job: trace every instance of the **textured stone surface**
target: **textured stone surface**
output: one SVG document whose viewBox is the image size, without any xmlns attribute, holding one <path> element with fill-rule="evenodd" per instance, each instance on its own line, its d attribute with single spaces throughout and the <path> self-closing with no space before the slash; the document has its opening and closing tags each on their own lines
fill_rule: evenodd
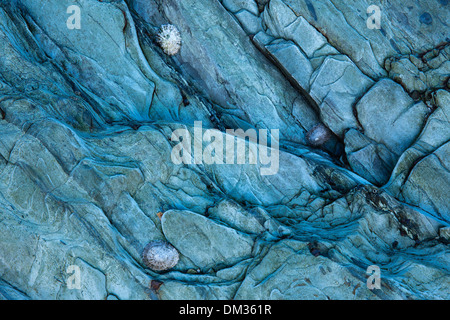
<svg viewBox="0 0 450 320">
<path fill-rule="evenodd" d="M 162 227 L 165 237 L 175 246 L 200 269 L 206 269 L 222 266 L 231 266 L 244 259 L 250 257 L 253 244 L 253 240 L 248 236 L 244 234 L 240 234 L 233 229 L 222 226 L 200 215 L 188 212 L 176 211 L 168 211 L 163 215 L 162 222 Z"/>
<path fill-rule="evenodd" d="M 353 106 L 359 97 L 370 87 L 373 82 L 358 69 L 348 58 L 337 55 L 334 55 L 325 59 L 320 67 L 316 70 L 311 79 L 310 95 L 319 105 L 321 117 L 331 130 L 341 137 L 344 131 L 349 128 L 354 128 L 358 126 L 353 110 Z"/>
<path fill-rule="evenodd" d="M 79 1 L 82 29 L 67 29 L 69 0 L 20 0 L 0 5 L 0 299 L 450 299 L 449 203 L 450 185 L 449 142 L 450 136 L 447 2 L 421 0 L 406 6 L 403 1 L 381 2 L 381 29 L 367 28 L 369 1 L 211 0 L 206 1 L 182 0 Z M 171 152 L 178 143 L 171 138 L 174 130 L 185 129 L 203 149 L 211 145 L 196 135 L 195 121 L 202 121 L 203 131 L 214 129 L 214 139 L 240 141 L 249 149 L 248 160 L 258 157 L 262 140 L 248 141 L 230 134 L 226 129 L 279 129 L 279 165 L 274 175 L 260 174 L 267 164 L 175 163 Z M 171 270 L 151 271 L 141 258 L 145 245 L 154 240 L 168 241 L 180 254 L 178 262 Z M 174 24 L 182 37 L 181 52 L 168 57 L 157 44 L 156 35 L 162 24 Z M 307 131 L 317 126 L 334 132 L 321 146 L 308 144 Z M 367 285 L 369 265 L 381 269 L 381 289 L 370 289 Z"/>
<path fill-rule="evenodd" d="M 450 145 L 448 142 L 430 155 L 421 160 L 414 166 L 401 189 L 403 196 L 408 199 L 410 203 L 423 208 L 429 212 L 435 212 L 441 219 L 450 220 L 450 208 L 448 200 L 448 193 L 449 189 L 448 182 L 450 178 L 450 165 L 448 156 Z"/>
<path fill-rule="evenodd" d="M 381 80 L 365 94 L 355 107 L 357 111 L 358 118 L 364 130 L 365 135 L 382 143 L 392 152 L 398 156 L 413 142 L 420 133 L 428 111 L 425 103 L 415 103 L 411 97 L 402 89 L 402 87 L 391 80 Z"/>
<path fill-rule="evenodd" d="M 389 72 L 389 77 L 402 84 L 409 93 L 418 92 L 424 92 L 442 88 L 449 88 L 450 60 L 450 47 L 447 42 L 446 46 L 441 46 L 433 50 L 415 55 L 410 55 L 403 57 L 394 57 L 386 61 L 386 67 Z"/>
<path fill-rule="evenodd" d="M 355 129 L 350 129 L 345 136 L 345 144 L 347 159 L 352 169 L 352 170 L 365 177 L 371 182 L 377 185 L 382 185 L 386 183 L 396 162 L 395 157 L 392 153 L 385 145 L 377 143 L 364 135 Z"/>
<path fill-rule="evenodd" d="M 294 45 L 291 41 L 282 41 L 280 42 L 271 44 L 266 46 L 266 48 L 277 60 L 282 66 L 286 66 L 286 73 L 292 76 L 293 80 L 297 82 L 299 86 L 309 92 L 309 80 L 311 77 L 313 70 L 310 62 L 306 56 L 302 53 L 298 47 Z"/>
</svg>

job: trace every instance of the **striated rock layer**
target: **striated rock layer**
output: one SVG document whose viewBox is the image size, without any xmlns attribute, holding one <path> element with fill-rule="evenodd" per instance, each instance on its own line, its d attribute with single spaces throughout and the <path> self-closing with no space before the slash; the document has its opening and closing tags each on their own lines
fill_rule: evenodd
<svg viewBox="0 0 450 320">
<path fill-rule="evenodd" d="M 79 0 L 19 0 L 0 3 L 0 299 L 450 299 L 450 174 L 449 153 L 450 123 L 448 1 L 421 0 L 405 6 L 403 2 L 279 0 Z M 245 161 L 225 161 L 235 145 L 214 149 L 213 161 L 198 161 L 196 151 L 184 150 L 182 162 L 175 159 L 173 151 L 181 144 L 173 132 L 184 132 L 201 151 L 211 151 L 211 142 L 228 141 L 246 146 Z M 167 241 L 179 252 L 178 264 L 166 271 L 149 270 L 142 258 L 143 249 L 152 241 Z M 170 57 L 158 46 L 157 35 L 162 25 L 172 24 L 181 32 L 181 50 Z M 328 134 L 320 144 L 311 144 L 308 132 L 319 125 Z M 369 28 L 371 3 L 381 8 L 380 28 Z M 264 133 L 279 133 L 269 139 L 272 164 L 263 161 Z M 373 287 L 368 270 L 380 270 L 380 286 Z M 249 140 L 226 129 L 260 133 Z"/>
</svg>

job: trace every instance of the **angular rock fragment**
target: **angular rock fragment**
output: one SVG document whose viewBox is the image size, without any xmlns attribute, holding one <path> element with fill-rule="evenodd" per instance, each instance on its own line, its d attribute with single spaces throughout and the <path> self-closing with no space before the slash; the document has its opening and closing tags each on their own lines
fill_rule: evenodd
<svg viewBox="0 0 450 320">
<path fill-rule="evenodd" d="M 379 144 L 365 136 L 365 135 L 354 129 L 350 129 L 345 136 L 345 149 L 348 161 L 353 171 L 361 175 L 374 184 L 379 186 L 383 185 L 388 181 L 396 161 L 395 156 L 383 144 Z"/>
<path fill-rule="evenodd" d="M 232 265 L 239 261 L 250 257 L 252 250 L 253 240 L 250 236 L 242 234 L 232 229 L 214 222 L 200 215 L 184 211 L 167 211 L 162 218 L 162 226 L 165 237 L 184 255 L 190 259 L 196 266 L 202 269 L 215 268 Z"/>
<path fill-rule="evenodd" d="M 354 115 L 353 107 L 356 102 L 373 83 L 371 79 L 366 76 L 345 56 L 335 56 L 333 55 L 326 58 L 320 67 L 314 73 L 310 81 L 310 95 L 316 101 L 319 106 L 321 116 L 325 124 L 338 136 L 342 136 L 345 130 L 351 128 L 358 128 L 357 120 Z"/>
<path fill-rule="evenodd" d="M 410 146 L 420 133 L 428 112 L 426 105 L 423 102 L 415 103 L 409 95 L 404 91 L 402 87 L 391 80 L 386 79 L 378 82 L 365 94 L 357 104 L 355 108 L 360 122 L 366 136 L 382 143 L 392 152 L 398 156 Z"/>
</svg>

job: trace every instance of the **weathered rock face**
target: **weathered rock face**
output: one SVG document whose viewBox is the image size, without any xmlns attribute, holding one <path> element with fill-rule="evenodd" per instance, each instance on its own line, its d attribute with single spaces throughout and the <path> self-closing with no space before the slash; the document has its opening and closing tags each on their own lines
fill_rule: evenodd
<svg viewBox="0 0 450 320">
<path fill-rule="evenodd" d="M 79 1 L 80 28 L 72 24 L 78 13 L 67 9 L 74 3 L 64 0 L 18 0 L 0 5 L 0 299 L 450 299 L 450 185 L 449 160 L 450 111 L 447 1 L 418 1 L 404 9 L 404 1 L 394 1 L 381 5 L 380 28 L 369 28 L 370 1 L 250 0 L 176 0 Z M 176 262 L 160 272 L 148 268 L 141 255 L 148 243 L 168 243 L 177 251 Z M 181 50 L 170 57 L 158 46 L 156 34 L 163 24 L 174 24 L 181 35 Z M 369 267 L 381 270 L 381 287 L 374 289 L 367 283 Z M 319 145 L 310 142 L 312 128 L 322 128 L 328 135 Z M 191 139 L 193 151 L 183 147 L 180 162 L 173 151 Z M 259 134 L 246 140 L 247 129 L 259 130 Z M 265 141 L 265 133 L 280 133 Z M 203 161 L 206 155 L 215 161 Z"/>
</svg>

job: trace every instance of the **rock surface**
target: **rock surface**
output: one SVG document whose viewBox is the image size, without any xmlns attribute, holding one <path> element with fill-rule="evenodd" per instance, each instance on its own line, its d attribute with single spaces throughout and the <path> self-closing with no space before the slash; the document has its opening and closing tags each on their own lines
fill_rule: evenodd
<svg viewBox="0 0 450 320">
<path fill-rule="evenodd" d="M 450 299 L 450 209 L 448 199 L 450 192 L 450 123 L 448 1 L 421 0 L 407 6 L 399 0 L 381 4 L 381 28 L 368 28 L 371 1 L 249 0 L 134 0 L 79 0 L 81 28 L 68 27 L 76 13 L 68 11 L 71 1 L 18 0 L 0 6 L 0 299 L 421 299 Z M 154 271 L 145 266 L 141 253 L 150 241 L 168 241 L 179 253 L 179 262 L 170 270 Z M 216 162 L 194 161 L 198 154 L 185 151 L 192 163 L 174 162 L 173 151 L 181 142 L 174 140 L 173 132 L 183 132 L 193 138 L 192 144 L 215 155 Z M 167 57 L 156 41 L 157 32 L 164 23 L 177 26 L 182 40 L 180 53 Z M 235 146 L 213 147 L 220 141 L 233 141 L 249 150 L 244 163 L 221 163 Z M 269 143 L 272 162 L 263 162 L 264 131 L 246 141 L 246 129 L 279 131 L 279 139 L 272 135 Z M 330 137 L 321 145 L 308 144 L 307 133 L 317 126 L 329 129 Z M 381 270 L 381 288 L 367 286 L 371 266 Z M 203 123 L 199 137 L 196 121 Z"/>
</svg>

